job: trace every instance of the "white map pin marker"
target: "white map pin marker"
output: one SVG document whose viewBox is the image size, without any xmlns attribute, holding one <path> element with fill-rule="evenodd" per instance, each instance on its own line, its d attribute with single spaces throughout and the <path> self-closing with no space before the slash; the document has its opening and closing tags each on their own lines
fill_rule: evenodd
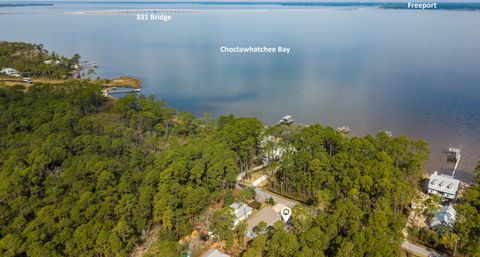
<svg viewBox="0 0 480 257">
<path fill-rule="evenodd" d="M 284 207 L 281 211 L 281 215 L 284 221 L 287 222 L 289 219 L 291 215 L 291 213 L 292 213 L 290 208 L 288 207 Z"/>
</svg>

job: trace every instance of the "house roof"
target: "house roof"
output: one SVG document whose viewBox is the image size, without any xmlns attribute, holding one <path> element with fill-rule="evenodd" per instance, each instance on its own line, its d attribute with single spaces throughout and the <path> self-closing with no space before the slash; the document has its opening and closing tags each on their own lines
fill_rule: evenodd
<svg viewBox="0 0 480 257">
<path fill-rule="evenodd" d="M 248 204 L 237 202 L 235 202 L 230 205 L 234 210 L 235 220 L 239 220 L 246 216 L 247 214 L 253 210 L 252 208 L 247 205 Z"/>
<path fill-rule="evenodd" d="M 449 205 L 445 205 L 436 213 L 432 219 L 431 226 L 443 225 L 447 225 L 451 227 L 453 227 L 454 224 L 456 219 L 456 213 L 455 209 L 451 206 Z"/>
<path fill-rule="evenodd" d="M 204 257 L 230 257 L 230 255 L 225 254 L 214 248 L 211 248 L 210 250 L 205 253 L 205 254 L 201 256 Z"/>
<path fill-rule="evenodd" d="M 434 190 L 445 193 L 456 195 L 457 192 L 459 187 L 460 181 L 450 176 L 442 174 L 437 174 L 437 172 L 434 172 L 431 176 L 429 181 L 428 188 Z"/>
<path fill-rule="evenodd" d="M 242 206 L 242 203 L 238 202 L 235 202 L 231 204 L 230 207 L 234 209 L 234 211 L 238 209 Z"/>
</svg>

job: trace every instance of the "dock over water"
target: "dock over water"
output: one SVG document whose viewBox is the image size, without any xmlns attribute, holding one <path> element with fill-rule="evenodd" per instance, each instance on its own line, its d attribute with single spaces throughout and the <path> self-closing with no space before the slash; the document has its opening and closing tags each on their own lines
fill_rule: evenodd
<svg viewBox="0 0 480 257">
<path fill-rule="evenodd" d="M 132 92 L 140 92 L 141 90 L 137 88 L 124 88 L 120 89 L 112 88 L 107 88 L 109 89 L 104 89 L 101 91 L 103 96 L 105 97 L 109 97 L 111 98 L 113 94 L 131 93 Z"/>
<path fill-rule="evenodd" d="M 456 148 L 458 147 L 449 146 L 448 150 L 448 154 L 447 159 L 450 161 L 455 161 L 455 163 L 454 168 L 452 173 L 452 177 L 454 177 L 455 173 L 461 158 L 461 147 Z"/>
</svg>

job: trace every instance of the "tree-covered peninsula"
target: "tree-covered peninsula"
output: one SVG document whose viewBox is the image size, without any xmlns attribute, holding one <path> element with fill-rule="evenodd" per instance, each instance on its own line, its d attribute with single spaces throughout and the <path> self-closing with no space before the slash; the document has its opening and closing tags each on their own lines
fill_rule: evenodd
<svg viewBox="0 0 480 257">
<path fill-rule="evenodd" d="M 173 242 L 191 231 L 190 218 L 199 214 L 213 202 L 221 201 L 226 192 L 234 187 L 239 164 L 254 160 L 256 140 L 262 126 L 258 120 L 249 118 L 222 117 L 216 120 L 197 118 L 187 113 L 179 113 L 155 98 L 131 95 L 114 101 L 103 98 L 98 87 L 87 82 L 78 82 L 56 86 L 39 84 L 32 86 L 25 92 L 16 87 L 0 88 L 0 256 L 125 256 L 140 242 L 140 238 L 153 224 L 162 224 L 167 239 Z"/>
</svg>

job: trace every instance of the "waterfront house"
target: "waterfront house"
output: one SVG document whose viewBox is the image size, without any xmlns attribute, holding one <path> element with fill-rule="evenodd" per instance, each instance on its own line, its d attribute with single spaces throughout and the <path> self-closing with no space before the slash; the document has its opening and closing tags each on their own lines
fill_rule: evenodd
<svg viewBox="0 0 480 257">
<path fill-rule="evenodd" d="M 266 136 L 261 139 L 260 143 L 260 147 L 263 151 L 264 152 L 264 156 L 262 157 L 262 161 L 264 164 L 268 164 L 272 161 L 277 161 L 281 159 L 283 155 L 284 155 L 288 152 L 296 152 L 295 148 L 282 142 L 282 139 L 277 137 L 271 136 Z"/>
<path fill-rule="evenodd" d="M 1 70 L 0 73 L 4 74 L 9 76 L 20 77 L 20 73 L 16 70 L 12 68 L 5 68 Z"/>
<path fill-rule="evenodd" d="M 450 205 L 445 205 L 436 213 L 432 219 L 431 223 L 431 227 L 438 227 L 436 226 L 445 227 L 449 227 L 451 230 L 456 220 L 456 212 L 454 208 Z"/>
<path fill-rule="evenodd" d="M 280 119 L 279 123 L 282 124 L 289 124 L 293 123 L 293 117 L 291 115 L 287 115 L 285 116 L 281 119 Z"/>
<path fill-rule="evenodd" d="M 436 170 L 431 176 L 428 185 L 428 194 L 439 195 L 444 199 L 453 200 L 457 199 L 456 198 L 460 183 L 460 180 L 455 179 L 451 176 L 446 175 L 442 174 L 438 174 Z"/>
<path fill-rule="evenodd" d="M 262 157 L 262 161 L 264 164 L 268 164 L 270 162 L 274 160 L 279 160 L 282 156 L 284 152 L 284 149 L 280 146 L 281 138 L 276 137 L 272 136 L 265 136 L 260 142 L 260 147 L 262 148 L 265 155 Z"/>
<path fill-rule="evenodd" d="M 234 224 L 232 225 L 236 226 L 242 221 L 248 218 L 252 213 L 252 211 L 253 209 L 247 205 L 248 204 L 238 202 L 234 202 L 229 206 L 233 209 L 233 213 L 235 217 L 234 220 Z"/>
<path fill-rule="evenodd" d="M 48 65 L 54 64 L 58 64 L 57 65 L 61 63 L 59 60 L 47 60 L 43 62 Z"/>
</svg>

